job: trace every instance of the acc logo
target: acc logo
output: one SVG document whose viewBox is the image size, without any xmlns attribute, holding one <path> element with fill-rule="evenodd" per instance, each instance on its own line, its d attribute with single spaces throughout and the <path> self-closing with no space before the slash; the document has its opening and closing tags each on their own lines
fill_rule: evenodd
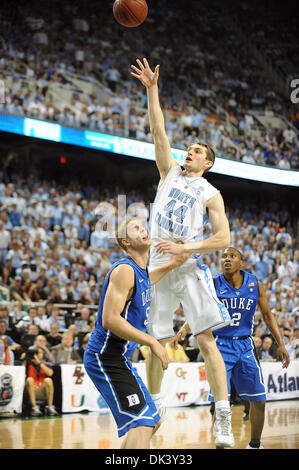
<svg viewBox="0 0 299 470">
<path fill-rule="evenodd" d="M 199 373 L 199 377 L 200 381 L 205 380 L 206 380 L 205 366 L 199 366 L 198 369 Z"/>
<path fill-rule="evenodd" d="M 187 371 L 186 371 L 181 368 L 177 368 L 176 371 L 176 376 L 185 380 L 186 378 Z"/>
<path fill-rule="evenodd" d="M 0 381 L 0 406 L 5 406 L 11 402 L 13 395 L 13 390 L 12 383 L 13 379 L 11 375 L 9 374 L 5 374 L 1 376 Z"/>
<path fill-rule="evenodd" d="M 77 377 L 75 383 L 76 384 L 82 384 L 83 382 L 83 378 L 85 374 L 82 369 L 84 368 L 81 366 L 76 366 L 73 375 L 73 377 Z"/>
</svg>

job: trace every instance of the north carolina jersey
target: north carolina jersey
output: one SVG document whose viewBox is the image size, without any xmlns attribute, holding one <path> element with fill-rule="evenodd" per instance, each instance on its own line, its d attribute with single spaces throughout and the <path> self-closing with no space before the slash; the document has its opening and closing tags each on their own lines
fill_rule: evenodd
<svg viewBox="0 0 299 470">
<path fill-rule="evenodd" d="M 156 243 L 165 240 L 189 242 L 201 241 L 203 237 L 203 228 L 208 219 L 206 212 L 206 202 L 219 192 L 204 177 L 192 178 L 184 176 L 181 167 L 177 165 L 168 172 L 163 184 L 157 192 L 155 200 L 151 211 L 150 226 L 150 237 L 152 241 L 152 245 L 150 255 L 150 266 L 165 264 L 171 257 L 171 255 L 166 255 L 158 254 L 154 247 Z"/>
<path fill-rule="evenodd" d="M 106 276 L 102 287 L 97 318 L 95 324 L 94 330 L 89 340 L 87 348 L 95 352 L 102 354 L 110 347 L 116 348 L 126 357 L 131 357 L 135 350 L 137 344 L 133 342 L 125 340 L 115 335 L 109 330 L 105 329 L 102 325 L 102 318 L 104 301 L 111 273 L 115 268 L 121 264 L 129 264 L 134 269 L 135 277 L 135 283 L 133 292 L 131 297 L 126 303 L 121 315 L 124 318 L 135 328 L 144 332 L 147 330 L 147 320 L 151 299 L 151 286 L 148 269 L 143 269 L 134 262 L 132 258 L 128 257 L 120 260 L 113 264 Z"/>
<path fill-rule="evenodd" d="M 240 271 L 243 275 L 243 282 L 240 289 L 235 289 L 225 278 L 223 274 L 216 275 L 214 278 L 214 283 L 217 296 L 226 307 L 232 320 L 230 325 L 219 329 L 215 329 L 213 333 L 218 336 L 233 337 L 244 337 L 252 334 L 254 323 L 254 316 L 259 297 L 258 283 L 257 278 L 252 274 L 244 271 Z"/>
</svg>

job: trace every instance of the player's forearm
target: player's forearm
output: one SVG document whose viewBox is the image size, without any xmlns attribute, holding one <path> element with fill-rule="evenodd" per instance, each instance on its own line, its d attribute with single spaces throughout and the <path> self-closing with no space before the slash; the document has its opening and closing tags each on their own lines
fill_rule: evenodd
<svg viewBox="0 0 299 470">
<path fill-rule="evenodd" d="M 162 110 L 160 105 L 159 94 L 157 85 L 153 85 L 151 88 L 147 88 L 148 110 L 150 129 L 153 136 L 154 137 L 160 133 L 165 131 L 165 122 Z"/>
<path fill-rule="evenodd" d="M 184 253 L 199 253 L 204 254 L 219 250 L 222 250 L 228 247 L 230 243 L 230 233 L 227 231 L 217 233 L 210 237 L 198 242 L 184 243 Z"/>
<path fill-rule="evenodd" d="M 159 99 L 158 86 L 154 85 L 147 89 L 148 103 L 148 111 L 150 126 L 150 130 L 153 137 L 155 149 L 155 158 L 162 182 L 172 166 L 177 164 L 171 154 L 171 150 L 169 141 L 165 127 L 165 122 Z"/>
<path fill-rule="evenodd" d="M 166 264 L 157 268 L 153 269 L 149 274 L 151 285 L 153 285 L 158 282 L 162 278 L 169 272 L 177 266 L 171 261 Z"/>
<path fill-rule="evenodd" d="M 263 318 L 265 323 L 268 329 L 274 338 L 279 347 L 283 345 L 283 341 L 281 335 L 276 321 L 271 311 L 270 311 L 265 315 L 264 313 Z"/>
<path fill-rule="evenodd" d="M 146 333 L 139 330 L 134 327 L 127 321 L 122 317 L 118 315 L 110 315 L 103 324 L 104 328 L 110 331 L 117 336 L 127 341 L 131 341 L 139 344 L 144 345 L 151 347 L 153 343 L 154 338 Z"/>
</svg>

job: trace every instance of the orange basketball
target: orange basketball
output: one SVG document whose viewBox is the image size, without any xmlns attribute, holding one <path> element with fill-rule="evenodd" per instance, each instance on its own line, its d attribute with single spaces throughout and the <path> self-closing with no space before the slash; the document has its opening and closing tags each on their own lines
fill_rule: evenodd
<svg viewBox="0 0 299 470">
<path fill-rule="evenodd" d="M 148 12 L 148 8 L 147 4 L 145 0 L 115 0 L 113 7 L 113 14 L 117 22 L 124 26 L 129 27 L 134 27 L 138 26 L 143 23 L 147 16 Z"/>
</svg>

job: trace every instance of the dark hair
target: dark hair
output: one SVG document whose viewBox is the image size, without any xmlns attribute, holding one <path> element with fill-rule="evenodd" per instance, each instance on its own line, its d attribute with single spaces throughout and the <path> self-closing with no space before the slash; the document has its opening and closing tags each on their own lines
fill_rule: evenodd
<svg viewBox="0 0 299 470">
<path fill-rule="evenodd" d="M 242 252 L 238 249 L 232 246 L 229 247 L 225 249 L 227 250 L 228 249 L 232 249 L 239 253 L 240 257 L 242 261 L 245 261 L 245 258 Z"/>
<path fill-rule="evenodd" d="M 206 173 L 214 165 L 215 159 L 215 153 L 211 147 L 211 146 L 207 144 L 200 141 L 195 141 L 193 145 L 198 145 L 204 147 L 206 150 L 206 158 L 207 160 L 212 162 L 212 166 L 203 173 Z"/>
<path fill-rule="evenodd" d="M 38 353 L 38 348 L 35 346 L 33 346 L 29 348 L 26 352 L 26 360 L 31 360 L 35 357 L 33 356 Z"/>
</svg>

